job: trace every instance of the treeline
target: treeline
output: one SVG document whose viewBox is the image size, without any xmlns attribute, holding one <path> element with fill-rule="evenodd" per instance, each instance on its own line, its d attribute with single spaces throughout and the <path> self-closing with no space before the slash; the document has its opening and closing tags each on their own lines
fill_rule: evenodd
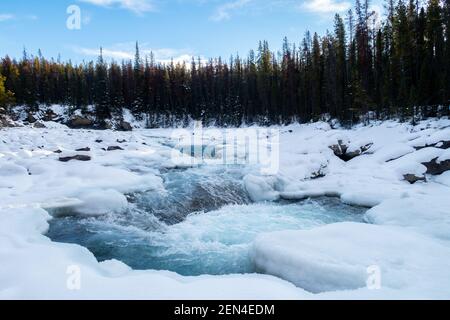
<svg viewBox="0 0 450 320">
<path fill-rule="evenodd" d="M 269 124 L 316 120 L 325 115 L 345 121 L 360 119 L 361 115 L 371 114 L 375 118 L 397 117 L 405 119 L 415 115 L 434 116 L 449 112 L 450 98 L 450 0 L 430 0 L 422 6 L 415 0 L 386 1 L 386 13 L 382 19 L 370 10 L 370 2 L 357 0 L 354 8 L 343 17 L 336 15 L 334 19 L 334 30 L 321 36 L 307 32 L 300 44 L 292 44 L 285 38 L 281 52 L 272 52 L 267 42 L 260 42 L 257 52 L 251 51 L 246 58 L 235 56 L 226 61 L 219 58 L 205 62 L 194 58 L 190 64 L 181 63 L 159 64 L 152 55 L 142 57 L 137 44 L 135 61 L 105 62 L 101 52 L 97 61 L 78 64 L 45 59 L 41 54 L 30 56 L 25 53 L 21 61 L 6 57 L 1 60 L 0 71 L 5 78 L 5 89 L 15 94 L 15 105 L 25 105 L 31 112 L 43 105 L 60 104 L 68 106 L 69 113 L 79 110 L 87 112 L 89 106 L 95 106 L 95 115 L 99 123 L 111 117 L 121 117 L 123 107 L 129 108 L 136 116 L 145 116 L 150 126 L 199 119 L 221 125 L 239 125 L 243 123 Z"/>
</svg>

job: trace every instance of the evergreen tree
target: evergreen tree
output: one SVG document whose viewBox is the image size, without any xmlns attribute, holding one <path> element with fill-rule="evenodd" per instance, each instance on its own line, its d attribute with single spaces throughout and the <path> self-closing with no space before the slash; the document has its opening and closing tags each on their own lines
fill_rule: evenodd
<svg viewBox="0 0 450 320">
<path fill-rule="evenodd" d="M 96 116 L 98 121 L 103 124 L 105 120 L 111 117 L 110 102 L 109 98 L 108 81 L 107 67 L 103 57 L 102 48 L 101 48 L 99 57 L 97 63 L 95 67 L 95 79 L 96 87 L 94 97 Z"/>
</svg>

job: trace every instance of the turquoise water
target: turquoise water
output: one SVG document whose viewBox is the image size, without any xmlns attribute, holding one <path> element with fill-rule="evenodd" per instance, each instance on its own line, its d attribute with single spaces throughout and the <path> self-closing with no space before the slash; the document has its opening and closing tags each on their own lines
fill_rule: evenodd
<svg viewBox="0 0 450 320">
<path fill-rule="evenodd" d="M 243 185 L 244 168 L 236 167 L 204 167 L 185 170 L 169 170 L 161 174 L 167 191 L 163 194 L 152 192 L 129 195 L 129 210 L 120 214 L 111 214 L 99 217 L 68 216 L 55 218 L 51 221 L 48 235 L 53 241 L 78 244 L 88 248 L 101 261 L 115 259 L 122 261 L 135 269 L 169 270 L 184 275 L 251 273 L 256 272 L 249 254 L 253 241 L 260 233 L 284 230 L 307 229 L 326 224 L 344 221 L 362 221 L 364 209 L 343 204 L 336 198 L 325 198 L 310 199 L 299 202 L 251 203 Z"/>
</svg>

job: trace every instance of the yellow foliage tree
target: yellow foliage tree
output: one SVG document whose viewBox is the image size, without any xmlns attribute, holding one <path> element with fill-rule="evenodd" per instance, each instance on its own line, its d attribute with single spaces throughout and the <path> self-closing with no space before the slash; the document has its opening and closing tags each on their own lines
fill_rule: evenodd
<svg viewBox="0 0 450 320">
<path fill-rule="evenodd" d="M 0 76 L 0 113 L 5 113 L 7 108 L 14 100 L 14 95 L 11 91 L 7 90 L 6 89 L 4 84 L 6 79 L 6 78 L 1 75 Z"/>
</svg>

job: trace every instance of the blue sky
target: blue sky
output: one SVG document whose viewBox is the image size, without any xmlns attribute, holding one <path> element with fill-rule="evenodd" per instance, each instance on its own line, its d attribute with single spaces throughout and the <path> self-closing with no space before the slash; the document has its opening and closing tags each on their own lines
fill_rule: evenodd
<svg viewBox="0 0 450 320">
<path fill-rule="evenodd" d="M 284 36 L 298 43 L 307 29 L 323 33 L 327 28 L 332 30 L 332 17 L 336 11 L 346 12 L 353 2 L 345 0 L 56 0 L 0 0 L 0 56 L 9 55 L 15 57 L 21 57 L 24 46 L 30 54 L 36 54 L 39 48 L 46 57 L 57 57 L 60 53 L 63 60 L 71 59 L 76 62 L 95 59 L 101 45 L 104 49 L 105 56 L 119 60 L 133 56 L 134 44 L 138 40 L 144 54 L 153 51 L 157 59 L 161 61 L 189 59 L 192 55 L 208 58 L 220 55 L 227 58 L 232 54 L 246 55 L 250 49 L 256 49 L 259 40 L 268 40 L 272 49 L 279 49 Z M 71 4 L 80 7 L 81 30 L 68 30 L 66 22 L 70 15 L 66 11 Z"/>
</svg>

